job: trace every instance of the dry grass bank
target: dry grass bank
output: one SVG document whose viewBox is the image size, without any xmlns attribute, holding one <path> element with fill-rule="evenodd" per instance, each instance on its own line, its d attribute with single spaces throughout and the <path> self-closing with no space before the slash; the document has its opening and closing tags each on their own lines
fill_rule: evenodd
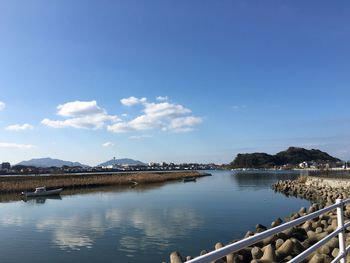
<svg viewBox="0 0 350 263">
<path fill-rule="evenodd" d="M 159 183 L 174 180 L 180 180 L 186 177 L 201 177 L 209 174 L 192 171 L 182 171 L 180 172 L 149 172 L 127 173 L 103 174 L 96 174 L 74 175 L 75 174 L 63 175 L 37 176 L 4 176 L 0 177 L 0 193 L 19 193 L 23 191 L 32 191 L 35 187 L 44 186 L 48 188 L 55 188 L 62 187 L 66 189 L 71 189 L 85 187 L 93 187 L 115 185 L 131 185 L 136 183 L 140 184 Z"/>
</svg>

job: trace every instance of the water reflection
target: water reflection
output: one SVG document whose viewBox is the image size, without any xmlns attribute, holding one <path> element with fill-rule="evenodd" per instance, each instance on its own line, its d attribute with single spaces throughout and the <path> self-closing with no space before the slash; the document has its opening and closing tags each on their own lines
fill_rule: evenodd
<svg viewBox="0 0 350 263">
<path fill-rule="evenodd" d="M 47 197 L 43 206 L 36 198 L 26 202 L 20 201 L 19 196 L 15 196 L 19 202 L 0 202 L 0 254 L 9 262 L 19 262 L 24 258 L 30 261 L 40 261 L 43 257 L 52 263 L 61 262 L 133 262 L 137 263 L 167 261 L 171 251 L 178 250 L 185 255 L 195 254 L 204 249 L 209 249 L 217 240 L 226 243 L 235 238 L 240 238 L 248 229 L 252 229 L 257 223 L 268 224 L 277 217 L 282 217 L 300 209 L 301 206 L 307 206 L 307 202 L 296 198 L 288 199 L 281 195 L 275 195 L 270 186 L 276 180 L 289 178 L 282 174 L 262 174 L 236 173 L 232 171 L 211 171 L 214 176 L 201 178 L 194 184 L 186 184 L 178 182 L 145 186 L 139 185 L 134 188 L 124 187 L 107 187 L 91 189 L 64 190 L 61 200 L 51 200 Z"/>
<path fill-rule="evenodd" d="M 191 209 L 171 209 L 165 208 L 160 213 L 152 210 L 136 209 L 128 211 L 122 210 L 118 208 L 112 208 L 101 214 L 92 213 L 83 215 L 77 214 L 70 217 L 60 218 L 49 217 L 41 220 L 36 224 L 36 228 L 40 231 L 47 231 L 52 232 L 52 242 L 62 250 L 79 250 L 82 248 L 92 248 L 98 238 L 105 235 L 107 231 L 119 233 L 129 233 L 126 235 L 119 235 L 114 238 L 118 240 L 118 247 L 121 251 L 134 252 L 137 250 L 145 250 L 149 247 L 153 247 L 154 245 L 166 247 L 172 239 L 187 235 L 189 231 L 200 227 L 202 223 L 201 218 Z M 117 228 L 117 231 L 112 230 Z"/>
<path fill-rule="evenodd" d="M 10 226 L 14 226 L 19 227 L 23 226 L 25 222 L 25 218 L 22 216 L 10 214 L 5 214 L 1 216 L 0 217 L 0 225 L 3 226 L 9 227 Z"/>
<path fill-rule="evenodd" d="M 168 181 L 170 182 L 155 183 L 149 184 L 127 185 L 119 185 L 103 186 L 95 187 L 89 188 L 91 187 L 86 187 L 71 189 L 65 189 L 62 195 L 77 195 L 77 194 L 81 195 L 95 193 L 113 193 L 136 192 L 141 193 L 153 190 L 158 189 L 166 185 L 169 185 L 178 183 L 178 181 Z"/>
<path fill-rule="evenodd" d="M 95 227 L 90 229 L 91 226 L 99 225 L 100 223 L 98 218 L 94 217 L 82 220 L 78 215 L 76 217 L 60 219 L 54 218 L 47 218 L 40 221 L 36 226 L 38 230 L 42 232 L 47 231 L 52 231 L 52 242 L 62 249 L 79 250 L 83 247 L 90 248 L 92 247 L 94 237 L 99 233 L 95 231 Z"/>
<path fill-rule="evenodd" d="M 53 200 L 62 200 L 62 197 L 59 195 L 54 195 L 50 196 L 46 196 L 30 197 L 21 197 L 21 200 L 26 203 L 44 204 L 45 204 L 46 200 L 50 199 Z"/>
<path fill-rule="evenodd" d="M 239 188 L 245 189 L 248 187 L 252 187 L 256 189 L 265 189 L 270 187 L 275 182 L 279 180 L 291 180 L 295 179 L 299 176 L 299 172 L 290 171 L 282 171 L 284 172 L 276 171 L 258 171 L 244 172 L 240 172 L 234 171 L 231 178 L 238 187 Z"/>
<path fill-rule="evenodd" d="M 21 199 L 21 198 L 20 194 L 16 194 L 10 193 L 12 194 L 0 194 L 0 203 L 11 202 L 16 201 L 20 201 Z"/>
<path fill-rule="evenodd" d="M 139 248 L 140 244 L 142 247 L 142 243 L 135 237 L 129 236 L 125 236 L 121 238 L 119 242 L 120 246 L 119 250 L 126 253 L 126 256 L 131 257 L 135 257 L 135 253 Z"/>
<path fill-rule="evenodd" d="M 85 187 L 70 189 L 69 188 L 65 189 L 61 196 L 80 195 L 95 193 L 114 193 L 119 192 L 119 193 L 132 191 L 141 193 L 157 189 L 163 186 L 168 185 L 175 184 L 179 181 L 172 181 L 168 182 L 141 185 L 143 184 L 135 185 L 117 185 L 107 186 L 95 187 L 89 188 L 91 187 Z M 0 203 L 3 203 L 17 201 L 23 200 L 19 193 L 13 193 L 5 194 L 1 193 L 0 196 Z"/>
<path fill-rule="evenodd" d="M 127 215 L 128 220 L 130 220 L 134 228 L 138 229 L 143 230 L 146 236 L 154 240 L 163 242 L 164 239 L 169 239 L 175 236 L 185 236 L 188 232 L 194 228 L 198 228 L 202 221 L 198 215 L 196 215 L 195 211 L 191 209 L 182 209 L 178 208 L 174 209 L 169 208 L 167 209 L 163 209 L 162 214 L 157 216 L 154 212 L 145 210 L 136 210 Z M 167 221 L 167 224 L 162 223 Z"/>
</svg>

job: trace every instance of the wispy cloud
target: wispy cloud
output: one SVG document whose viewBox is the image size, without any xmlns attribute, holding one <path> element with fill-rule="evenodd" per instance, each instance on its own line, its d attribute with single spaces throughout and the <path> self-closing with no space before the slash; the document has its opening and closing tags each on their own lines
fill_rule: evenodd
<svg viewBox="0 0 350 263">
<path fill-rule="evenodd" d="M 19 131 L 32 130 L 35 128 L 31 125 L 26 123 L 24 124 L 18 124 L 10 125 L 6 127 L 6 130 L 13 131 Z"/>
<path fill-rule="evenodd" d="M 183 117 L 175 118 L 170 121 L 169 128 L 170 130 L 174 130 L 176 132 L 186 132 L 191 131 L 193 130 L 193 126 L 200 124 L 202 122 L 202 118 L 198 117 L 190 116 L 186 116 L 188 117 Z"/>
<path fill-rule="evenodd" d="M 0 101 L 0 111 L 4 109 L 5 109 L 6 105 L 4 102 Z"/>
<path fill-rule="evenodd" d="M 159 101 L 167 101 L 168 99 L 168 97 L 166 96 L 160 96 L 156 97 L 156 100 Z"/>
<path fill-rule="evenodd" d="M 247 108 L 247 105 L 243 104 L 241 105 L 233 105 L 231 108 L 235 110 L 243 110 Z"/>
<path fill-rule="evenodd" d="M 120 120 L 118 116 L 114 115 L 110 115 L 102 108 L 98 106 L 96 101 L 76 101 L 72 102 L 69 102 L 58 106 L 57 109 L 58 110 L 57 115 L 68 118 L 64 120 L 53 120 L 46 118 L 41 121 L 41 123 L 47 126 L 54 128 L 58 128 L 71 127 L 75 128 L 96 129 L 102 128 L 108 123 L 112 123 L 116 122 Z"/>
<path fill-rule="evenodd" d="M 147 138 L 151 138 L 152 137 L 151 135 L 143 134 L 141 135 L 136 135 L 127 137 L 132 140 L 138 140 Z"/>
<path fill-rule="evenodd" d="M 183 105 L 166 102 L 148 102 L 146 98 L 139 99 L 134 97 L 130 97 L 134 102 L 138 101 L 139 103 L 142 99 L 143 110 L 141 111 L 144 113 L 129 121 L 120 122 L 107 126 L 107 129 L 112 132 L 117 133 L 128 132 L 133 131 L 152 130 L 157 129 L 165 131 L 181 132 L 185 132 L 192 131 L 194 126 L 200 124 L 203 118 L 190 115 L 193 112 L 188 108 L 184 107 Z M 134 103 L 134 105 L 138 103 Z"/>
<path fill-rule="evenodd" d="M 113 147 L 115 144 L 111 142 L 106 142 L 101 145 L 104 147 Z"/>
<path fill-rule="evenodd" d="M 28 144 L 22 144 L 12 143 L 0 142 L 0 148 L 6 148 L 23 149 L 30 149 L 35 147 L 34 145 Z"/>
</svg>

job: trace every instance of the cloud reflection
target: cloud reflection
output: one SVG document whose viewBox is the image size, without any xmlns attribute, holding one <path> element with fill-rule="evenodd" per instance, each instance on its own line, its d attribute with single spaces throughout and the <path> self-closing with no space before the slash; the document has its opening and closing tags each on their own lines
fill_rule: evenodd
<svg viewBox="0 0 350 263">
<path fill-rule="evenodd" d="M 103 225 L 100 217 L 95 215 L 90 216 L 82 218 L 78 216 L 75 216 L 71 218 L 58 219 L 54 218 L 48 218 L 38 222 L 36 226 L 39 231 L 45 231 L 50 230 L 53 234 L 53 241 L 57 246 L 63 250 L 79 250 L 82 248 L 91 248 L 93 245 L 95 237 L 100 235 L 104 233 L 104 230 L 99 227 Z"/>
<path fill-rule="evenodd" d="M 156 215 L 150 211 L 143 211 L 137 210 L 131 213 L 129 219 L 134 227 L 144 231 L 146 236 L 149 237 L 162 240 L 185 235 L 190 230 L 197 227 L 201 224 L 200 218 L 195 214 L 193 210 L 187 209 L 165 209 L 161 215 Z"/>
<path fill-rule="evenodd" d="M 201 226 L 202 221 L 198 215 L 191 209 L 174 209 L 152 210 L 141 209 L 127 210 L 116 208 L 108 210 L 104 213 L 97 214 L 95 213 L 73 216 L 69 218 L 44 218 L 35 225 L 39 231 L 48 231 L 52 233 L 52 240 L 55 245 L 63 250 L 79 250 L 83 248 L 92 248 L 97 239 L 105 235 L 107 231 L 111 231 L 118 244 L 118 249 L 128 253 L 128 256 L 132 256 L 137 250 L 145 250 L 156 245 L 165 247 L 170 245 L 171 241 L 184 236 L 190 231 Z"/>
<path fill-rule="evenodd" d="M 5 226 L 15 226 L 20 227 L 24 225 L 24 218 L 22 216 L 16 215 L 4 214 L 6 215 L 1 216 L 0 219 L 0 225 Z"/>
<path fill-rule="evenodd" d="M 135 210 L 130 212 L 127 216 L 130 221 L 130 227 L 137 229 L 142 233 L 136 238 L 129 236 L 125 236 L 119 240 L 121 250 L 130 252 L 133 251 L 137 251 L 135 248 L 139 250 L 147 250 L 157 246 L 158 249 L 162 247 L 165 248 L 175 243 L 175 240 L 186 236 L 191 231 L 201 226 L 203 222 L 197 214 L 191 209 L 179 209 L 164 209 L 161 214 L 154 213 L 154 211 L 146 210 Z"/>
</svg>

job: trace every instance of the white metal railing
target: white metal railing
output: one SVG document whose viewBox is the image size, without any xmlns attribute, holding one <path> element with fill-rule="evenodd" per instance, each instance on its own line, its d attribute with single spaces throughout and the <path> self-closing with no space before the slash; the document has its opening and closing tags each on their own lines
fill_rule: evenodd
<svg viewBox="0 0 350 263">
<path fill-rule="evenodd" d="M 272 228 L 239 241 L 228 245 L 216 250 L 188 261 L 185 263 L 208 263 L 217 260 L 254 244 L 268 237 L 281 232 L 289 228 L 300 225 L 308 220 L 312 219 L 332 210 L 337 209 L 337 221 L 338 225 L 337 229 L 289 261 L 290 262 L 295 263 L 300 262 L 327 242 L 338 234 L 339 242 L 339 253 L 332 262 L 333 263 L 339 262 L 344 263 L 346 262 L 346 256 L 350 249 L 350 245 L 345 248 L 345 229 L 350 226 L 350 221 L 344 224 L 344 204 L 350 203 L 350 198 L 345 200 L 337 199 L 335 204 L 329 206 L 312 213 L 306 215 L 273 228 Z"/>
</svg>

